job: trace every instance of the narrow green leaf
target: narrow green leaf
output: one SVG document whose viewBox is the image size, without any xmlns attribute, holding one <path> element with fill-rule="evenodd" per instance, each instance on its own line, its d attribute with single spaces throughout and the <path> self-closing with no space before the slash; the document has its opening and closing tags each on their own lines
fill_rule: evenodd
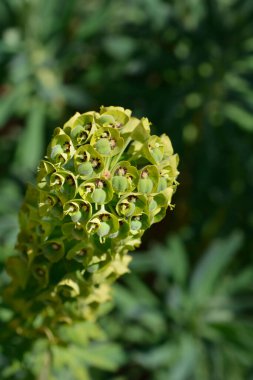
<svg viewBox="0 0 253 380">
<path fill-rule="evenodd" d="M 113 371 L 117 369 L 119 365 L 123 363 L 125 359 L 123 352 L 117 344 L 111 343 L 95 343 L 88 346 L 89 347 L 85 347 L 78 349 L 73 346 L 70 350 L 71 354 L 88 365 L 93 367 L 102 369 L 110 371 Z"/>
<path fill-rule="evenodd" d="M 204 256 L 200 261 L 192 276 L 190 286 L 190 290 L 192 297 L 197 299 L 201 299 L 211 294 L 222 272 L 229 263 L 240 247 L 242 243 L 242 234 L 239 232 L 234 232 L 231 236 L 226 239 L 222 240 L 220 239 L 215 241 L 209 248 Z"/>
<path fill-rule="evenodd" d="M 240 127 L 245 130 L 252 132 L 253 130 L 253 116 L 249 112 L 235 104 L 227 104 L 224 109 L 224 113 L 228 118 L 234 122 Z"/>
<path fill-rule="evenodd" d="M 27 119 L 27 123 L 19 142 L 16 152 L 15 162 L 13 167 L 18 173 L 23 172 L 35 171 L 37 165 L 42 156 L 43 152 L 43 145 L 44 140 L 43 131 L 45 116 L 45 105 L 42 103 L 35 103 L 32 107 L 29 114 Z"/>
</svg>

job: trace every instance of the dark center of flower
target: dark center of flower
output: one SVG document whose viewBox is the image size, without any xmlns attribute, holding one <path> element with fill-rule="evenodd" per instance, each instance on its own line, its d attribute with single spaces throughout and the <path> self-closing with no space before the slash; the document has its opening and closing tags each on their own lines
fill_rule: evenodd
<svg viewBox="0 0 253 380">
<path fill-rule="evenodd" d="M 41 268 L 36 268 L 36 271 L 35 271 L 38 276 L 40 277 L 44 277 L 45 275 L 45 271 Z"/>
<path fill-rule="evenodd" d="M 99 180 L 96 181 L 95 184 L 97 188 L 103 188 L 104 186 L 104 182 L 103 181 L 99 179 Z"/>
<path fill-rule="evenodd" d="M 58 251 L 59 250 L 61 246 L 57 243 L 52 243 L 51 247 L 52 247 L 53 250 Z"/>
<path fill-rule="evenodd" d="M 64 152 L 70 152 L 70 144 L 68 141 L 63 144 Z"/>
<path fill-rule="evenodd" d="M 141 174 L 141 178 L 145 178 L 144 179 L 149 177 L 149 174 L 147 170 L 145 170 L 147 169 L 143 170 Z"/>
</svg>

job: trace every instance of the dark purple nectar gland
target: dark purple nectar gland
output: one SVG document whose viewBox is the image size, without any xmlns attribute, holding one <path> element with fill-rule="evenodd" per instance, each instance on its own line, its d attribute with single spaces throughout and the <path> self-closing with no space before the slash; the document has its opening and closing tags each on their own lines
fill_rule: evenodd
<svg viewBox="0 0 253 380">
<path fill-rule="evenodd" d="M 99 169 L 101 165 L 101 160 L 100 160 L 96 158 L 93 159 L 93 157 L 90 161 L 92 165 L 93 169 Z"/>
<path fill-rule="evenodd" d="M 129 175 L 127 177 L 128 181 L 129 179 L 130 185 L 133 181 L 133 176 Z"/>
<path fill-rule="evenodd" d="M 44 269 L 40 268 L 36 268 L 35 273 L 36 273 L 38 277 L 44 278 L 46 273 Z"/>
<path fill-rule="evenodd" d="M 99 179 L 100 180 L 96 180 L 95 185 L 96 187 L 101 189 L 105 187 L 105 185 L 104 181 L 103 181 Z"/>
<path fill-rule="evenodd" d="M 110 216 L 107 214 L 101 214 L 99 217 L 100 221 L 104 222 L 108 222 L 110 220 Z"/>
<path fill-rule="evenodd" d="M 74 229 L 78 231 L 84 230 L 83 229 L 83 228 L 81 224 L 82 223 L 77 222 L 76 224 L 75 222 Z"/>
<path fill-rule="evenodd" d="M 85 130 L 90 131 L 92 126 L 92 124 L 93 123 L 89 122 L 87 123 L 83 126 Z M 84 133 L 83 131 L 82 133 Z"/>
<path fill-rule="evenodd" d="M 45 232 L 45 231 L 41 224 L 39 224 L 38 227 L 38 233 L 40 234 L 44 234 Z"/>
<path fill-rule="evenodd" d="M 114 122 L 116 123 L 112 123 L 108 124 L 108 126 L 116 129 L 120 129 L 123 125 L 123 124 L 119 122 Z"/>
<path fill-rule="evenodd" d="M 116 170 L 115 174 L 118 176 L 125 176 L 127 172 L 127 169 L 124 167 L 120 167 Z"/>
<path fill-rule="evenodd" d="M 149 177 L 148 169 L 147 171 L 146 169 L 142 171 L 141 174 L 141 178 L 145 179 Z"/>
<path fill-rule="evenodd" d="M 54 203 L 51 197 L 48 196 L 45 202 L 47 205 L 52 206 L 53 206 Z"/>
<path fill-rule="evenodd" d="M 92 233 L 99 227 L 98 223 L 92 222 L 91 224 L 90 222 L 89 232 Z"/>
<path fill-rule="evenodd" d="M 71 203 L 70 204 L 70 205 L 68 209 L 68 213 L 71 213 L 79 211 L 78 210 L 78 208 L 75 204 Z"/>
<path fill-rule="evenodd" d="M 88 159 L 87 153 L 84 152 L 84 153 L 78 155 L 79 160 L 82 162 L 86 162 Z"/>
<path fill-rule="evenodd" d="M 88 186 L 85 187 L 86 193 L 92 193 L 93 189 L 92 187 L 88 185 Z"/>
<path fill-rule="evenodd" d="M 52 245 L 51 246 L 54 251 L 59 251 L 61 247 L 61 245 L 57 243 L 52 243 Z"/>
<path fill-rule="evenodd" d="M 65 159 L 60 153 L 59 157 L 59 161 L 62 165 L 63 164 L 65 163 Z"/>
<path fill-rule="evenodd" d="M 93 202 L 97 204 L 103 204 L 106 200 L 107 195 L 103 188 L 105 188 L 106 185 L 105 182 L 99 179 L 95 181 L 95 187 L 96 187 L 94 191 L 93 190 L 92 198 Z"/>
<path fill-rule="evenodd" d="M 129 203 L 123 203 L 120 205 L 120 209 L 122 213 L 123 213 L 129 209 L 130 209 L 130 207 Z"/>
<path fill-rule="evenodd" d="M 77 256 L 82 257 L 86 256 L 88 252 L 87 249 L 81 248 L 83 249 L 81 249 L 78 251 L 76 253 Z"/>
<path fill-rule="evenodd" d="M 71 146 L 69 142 L 67 141 L 63 144 L 63 148 L 65 153 L 69 153 L 70 151 L 70 146 Z"/>
<path fill-rule="evenodd" d="M 61 177 L 57 176 L 55 176 L 55 181 L 51 184 L 53 185 L 57 185 L 62 186 L 63 182 L 62 184 L 62 181 Z"/>
<path fill-rule="evenodd" d="M 87 135 L 87 133 L 85 131 L 81 131 L 78 135 L 77 139 L 79 140 L 77 141 L 82 141 L 84 137 L 85 139 Z"/>
<path fill-rule="evenodd" d="M 73 186 L 74 186 L 75 182 L 72 176 L 70 175 L 69 174 L 66 178 L 66 181 L 68 185 Z"/>
<path fill-rule="evenodd" d="M 147 193 L 151 193 L 153 189 L 153 181 L 149 178 L 149 174 L 148 170 L 144 169 L 141 173 L 141 177 L 138 184 L 138 191 L 145 194 Z"/>
<path fill-rule="evenodd" d="M 104 131 L 101 136 L 101 138 L 109 139 L 110 137 L 110 133 L 108 131 Z"/>
<path fill-rule="evenodd" d="M 117 145 L 115 139 L 110 139 L 109 141 L 111 149 L 113 150 L 116 146 Z"/>
<path fill-rule="evenodd" d="M 83 204 L 81 207 L 81 211 L 85 212 L 89 212 L 90 208 L 91 207 L 87 204 Z"/>
<path fill-rule="evenodd" d="M 136 203 L 137 199 L 137 197 L 133 195 L 127 197 L 128 202 L 132 203 Z"/>
</svg>

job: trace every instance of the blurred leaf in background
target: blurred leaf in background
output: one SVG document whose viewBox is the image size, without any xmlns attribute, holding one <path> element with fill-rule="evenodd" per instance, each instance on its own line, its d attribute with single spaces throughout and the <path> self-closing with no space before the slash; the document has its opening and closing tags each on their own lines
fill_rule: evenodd
<svg viewBox="0 0 253 380">
<path fill-rule="evenodd" d="M 165 246 L 157 245 L 148 251 L 136 254 L 132 263 L 132 273 L 126 276 L 123 283 L 114 286 L 116 309 L 113 314 L 103 321 L 103 325 L 117 341 L 121 341 L 127 356 L 127 361 L 122 371 L 124 378 L 162 380 L 170 379 L 177 380 L 195 379 L 200 380 L 221 380 L 229 378 L 234 380 L 251 379 L 253 375 L 253 341 L 252 337 L 253 325 L 252 315 L 253 307 L 252 299 L 253 293 L 253 267 L 239 271 L 234 265 L 242 246 L 243 240 L 241 232 L 235 232 L 226 238 L 215 240 L 205 251 L 200 260 L 193 268 L 190 264 L 190 252 L 186 251 L 184 241 L 176 235 L 169 238 Z"/>
<path fill-rule="evenodd" d="M 15 359 L 9 362 L 0 354 L 1 379 L 11 380 L 18 379 L 28 380 L 33 379 L 58 380 L 92 380 L 91 373 L 93 366 L 107 375 L 116 370 L 125 360 L 124 353 L 119 344 L 112 343 L 99 326 L 93 322 L 81 322 L 71 326 L 61 326 L 61 333 L 62 339 L 61 344 L 56 344 L 52 343 L 49 345 L 48 339 L 42 338 L 35 341 L 29 348 L 25 345 L 17 347 L 24 350 L 24 356 L 17 354 Z M 14 339 L 12 344 L 19 343 Z"/>
</svg>

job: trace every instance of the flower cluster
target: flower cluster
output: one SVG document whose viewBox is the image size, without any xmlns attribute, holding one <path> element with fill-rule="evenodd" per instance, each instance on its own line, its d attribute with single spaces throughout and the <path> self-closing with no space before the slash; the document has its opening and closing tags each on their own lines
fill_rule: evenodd
<svg viewBox="0 0 253 380">
<path fill-rule="evenodd" d="M 34 289 L 34 297 L 38 302 L 51 306 L 57 313 L 59 318 L 72 317 L 89 318 L 98 304 L 108 298 L 108 284 L 126 271 L 130 257 L 127 253 L 139 246 L 144 231 L 164 217 L 176 187 L 178 156 L 174 154 L 170 139 L 164 134 L 160 137 L 150 134 L 150 124 L 147 118 L 138 119 L 131 116 L 131 111 L 120 107 L 101 107 L 100 112 L 77 113 L 60 128 L 56 128 L 45 157 L 41 162 L 38 169 L 37 186 L 29 186 L 20 214 L 20 231 L 17 247 L 22 253 L 21 261 L 26 275 L 21 284 L 24 288 Z"/>
</svg>

